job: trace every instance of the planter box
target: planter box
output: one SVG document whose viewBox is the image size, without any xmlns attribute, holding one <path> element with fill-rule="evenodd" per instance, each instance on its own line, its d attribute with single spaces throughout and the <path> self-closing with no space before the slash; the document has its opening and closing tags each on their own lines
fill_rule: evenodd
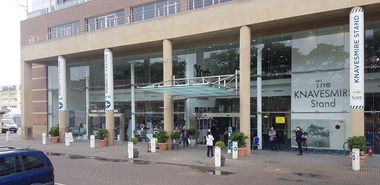
<svg viewBox="0 0 380 185">
<path fill-rule="evenodd" d="M 99 146 L 102 147 L 104 147 L 108 146 L 108 140 L 99 140 L 98 143 L 99 141 Z"/>
<path fill-rule="evenodd" d="M 246 148 L 238 148 L 238 157 L 246 157 Z"/>
<path fill-rule="evenodd" d="M 158 143 L 158 144 L 160 151 L 166 151 L 168 147 L 168 144 L 166 143 Z"/>
<path fill-rule="evenodd" d="M 56 144 L 54 143 L 58 143 L 59 139 L 59 137 L 51 137 L 51 143 Z"/>
</svg>

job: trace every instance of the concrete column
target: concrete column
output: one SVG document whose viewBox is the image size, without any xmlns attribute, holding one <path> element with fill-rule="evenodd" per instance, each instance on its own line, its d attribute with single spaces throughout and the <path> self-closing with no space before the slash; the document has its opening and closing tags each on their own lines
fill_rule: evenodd
<svg viewBox="0 0 380 185">
<path fill-rule="evenodd" d="M 33 139 L 31 134 L 29 138 L 28 135 L 28 128 L 32 129 L 33 123 L 33 117 L 32 90 L 32 64 L 30 63 L 25 62 L 21 62 L 21 114 L 21 134 L 23 139 Z"/>
<path fill-rule="evenodd" d="M 111 50 L 105 48 L 104 53 L 104 62 L 105 82 L 105 99 L 106 119 L 106 128 L 108 132 L 108 138 L 107 136 L 108 144 L 109 145 L 113 145 L 114 143 L 114 135 L 115 137 L 114 128 L 114 93 L 113 88 L 114 90 L 113 75 L 113 55 Z"/>
<path fill-rule="evenodd" d="M 365 44 L 364 39 L 364 12 L 363 8 L 359 7 L 354 7 L 350 12 L 350 28 L 349 26 L 350 34 L 350 136 L 364 136 L 364 64 L 365 60 L 364 55 L 364 48 Z"/>
<path fill-rule="evenodd" d="M 131 125 L 132 135 L 131 134 L 130 138 L 134 138 L 136 136 L 134 136 L 135 124 L 136 121 L 135 116 L 135 86 L 135 73 L 134 62 L 132 62 L 131 65 L 131 123 L 132 121 Z"/>
<path fill-rule="evenodd" d="M 167 40 L 163 40 L 163 63 L 164 81 L 169 81 L 163 85 L 168 86 L 172 85 L 171 78 L 172 80 L 172 45 L 171 41 Z M 170 137 L 174 129 L 173 128 L 174 121 L 173 116 L 173 96 L 169 94 L 164 94 L 164 129 L 168 134 Z M 167 144 L 168 142 L 168 149 L 170 150 L 172 146 L 172 140 L 168 138 Z"/>
<path fill-rule="evenodd" d="M 240 91 L 240 130 L 247 136 L 248 136 L 246 148 L 247 152 L 247 156 L 251 154 L 250 145 L 251 145 L 250 128 L 250 58 L 251 36 L 251 32 L 249 26 L 243 26 L 240 30 L 240 80 L 239 85 Z"/>
<path fill-rule="evenodd" d="M 66 61 L 64 57 L 59 55 L 58 60 L 58 80 L 59 100 L 59 142 L 63 142 L 64 140 L 67 124 L 67 112 L 66 105 L 67 107 L 66 84 Z"/>
<path fill-rule="evenodd" d="M 259 144 L 258 149 L 262 149 L 262 51 L 263 45 L 259 45 L 257 49 L 257 137 L 259 137 Z"/>
</svg>

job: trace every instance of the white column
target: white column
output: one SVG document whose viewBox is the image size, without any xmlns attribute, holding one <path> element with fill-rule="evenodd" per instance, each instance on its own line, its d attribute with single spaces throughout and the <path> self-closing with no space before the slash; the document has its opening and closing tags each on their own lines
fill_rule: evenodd
<svg viewBox="0 0 380 185">
<path fill-rule="evenodd" d="M 113 146 L 114 142 L 114 93 L 113 72 L 113 55 L 111 51 L 112 50 L 106 49 L 104 51 L 104 57 L 105 87 L 105 99 L 106 119 L 106 128 L 108 131 L 108 144 Z"/>
<path fill-rule="evenodd" d="M 89 129 L 89 117 L 90 101 L 90 73 L 89 66 L 87 66 L 86 69 L 86 120 L 85 127 L 84 127 L 86 130 L 86 137 L 87 135 L 86 139 L 88 139 L 89 134 L 90 136 Z"/>
<path fill-rule="evenodd" d="M 164 40 L 163 43 L 163 58 L 164 60 L 163 65 L 164 77 L 164 81 L 169 81 L 163 85 L 168 86 L 172 85 L 172 56 L 172 42 L 169 40 Z M 170 94 L 164 94 L 164 130 L 168 133 L 169 137 L 171 136 L 173 129 L 174 120 L 173 119 L 173 96 Z M 169 139 L 167 141 L 168 145 L 168 149 L 170 150 L 172 146 L 172 141 L 173 140 Z"/>
<path fill-rule="evenodd" d="M 65 135 L 67 124 L 67 112 L 66 105 L 67 107 L 66 80 L 66 61 L 64 57 L 59 55 L 58 60 L 58 80 L 59 100 L 59 138 L 62 143 Z"/>
<path fill-rule="evenodd" d="M 257 52 L 257 137 L 259 137 L 259 144 L 258 149 L 262 149 L 262 51 L 263 45 L 258 45 Z"/>
<path fill-rule="evenodd" d="M 351 136 L 364 136 L 364 64 L 365 60 L 364 55 L 364 45 L 365 47 L 364 38 L 364 12 L 363 8 L 359 7 L 351 8 L 350 17 L 350 130 Z"/>
<path fill-rule="evenodd" d="M 135 124 L 135 93 L 135 73 L 134 62 L 132 62 L 131 65 L 131 123 L 132 121 L 131 125 L 132 135 L 131 134 L 130 138 L 134 138 L 136 136 L 134 136 Z"/>
</svg>

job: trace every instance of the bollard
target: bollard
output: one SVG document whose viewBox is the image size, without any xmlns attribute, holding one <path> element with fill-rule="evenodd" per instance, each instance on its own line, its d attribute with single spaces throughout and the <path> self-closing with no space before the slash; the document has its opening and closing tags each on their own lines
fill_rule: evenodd
<svg viewBox="0 0 380 185">
<path fill-rule="evenodd" d="M 17 133 L 20 137 L 21 135 L 21 128 L 22 127 L 18 128 Z"/>
<path fill-rule="evenodd" d="M 42 144 L 45 145 L 46 145 L 46 136 L 47 138 L 46 133 L 43 133 L 42 136 Z"/>
<path fill-rule="evenodd" d="M 156 141 L 154 137 L 152 138 L 150 144 L 151 142 L 151 153 L 156 153 Z"/>
<path fill-rule="evenodd" d="M 120 141 L 120 135 L 117 135 L 117 141 Z"/>
<path fill-rule="evenodd" d="M 70 144 L 69 133 L 65 133 L 65 146 L 70 146 Z"/>
<path fill-rule="evenodd" d="M 355 148 L 353 149 L 352 150 L 352 169 L 355 171 L 360 171 L 360 150 L 356 148 Z"/>
<path fill-rule="evenodd" d="M 219 147 L 215 147 L 215 167 L 221 167 L 221 148 Z"/>
<path fill-rule="evenodd" d="M 133 159 L 133 142 L 128 142 L 128 157 L 129 159 Z"/>
<path fill-rule="evenodd" d="M 232 159 L 238 159 L 238 144 L 235 140 L 233 143 L 232 141 Z"/>
<path fill-rule="evenodd" d="M 9 142 L 10 140 L 10 131 L 6 131 L 6 141 Z"/>
<path fill-rule="evenodd" d="M 90 148 L 95 148 L 95 137 L 96 136 L 92 135 L 90 137 Z"/>
</svg>

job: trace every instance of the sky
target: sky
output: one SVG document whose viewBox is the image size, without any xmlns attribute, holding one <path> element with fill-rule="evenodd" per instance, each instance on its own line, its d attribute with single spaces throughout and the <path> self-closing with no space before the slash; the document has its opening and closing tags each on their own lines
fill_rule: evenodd
<svg viewBox="0 0 380 185">
<path fill-rule="evenodd" d="M 20 21 L 26 18 L 26 7 L 20 5 L 25 4 L 26 0 L 0 0 L 0 17 L 2 17 L 2 20 L 0 28 L 0 49 L 1 53 L 0 66 L 0 86 L 13 85 L 20 84 L 20 37 Z"/>
</svg>

